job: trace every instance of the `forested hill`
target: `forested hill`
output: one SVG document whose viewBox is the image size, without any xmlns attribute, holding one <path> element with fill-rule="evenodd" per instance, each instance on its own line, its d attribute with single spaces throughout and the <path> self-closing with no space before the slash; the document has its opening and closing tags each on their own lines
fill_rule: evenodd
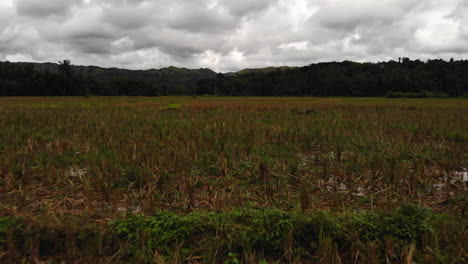
<svg viewBox="0 0 468 264">
<path fill-rule="evenodd" d="M 113 68 L 103 68 L 91 66 L 72 66 L 68 60 L 58 64 L 48 63 L 20 63 L 0 62 L 0 96 L 23 96 L 32 95 L 36 96 L 77 95 L 139 95 L 148 96 L 171 95 L 197 95 L 209 94 L 239 96 L 247 95 L 252 96 L 378 96 L 401 97 L 458 97 L 468 95 L 468 61 L 456 61 L 430 60 L 425 62 L 403 58 L 398 61 L 376 63 L 336 62 L 312 64 L 304 67 L 272 67 L 260 69 L 246 69 L 235 73 L 218 74 L 208 69 L 200 69 L 194 70 L 172 67 L 167 68 L 135 71 Z"/>
<path fill-rule="evenodd" d="M 139 95 L 148 96 L 192 94 L 196 93 L 198 80 L 207 79 L 215 79 L 216 73 L 209 69 L 189 69 L 173 67 L 145 70 L 130 70 L 114 68 L 104 68 L 93 66 L 74 66 L 68 61 L 63 61 L 58 64 L 52 63 L 22 63 L 0 62 L 0 96 L 66 96 L 89 95 L 103 95 L 107 96 L 120 95 L 134 96 Z"/>
</svg>

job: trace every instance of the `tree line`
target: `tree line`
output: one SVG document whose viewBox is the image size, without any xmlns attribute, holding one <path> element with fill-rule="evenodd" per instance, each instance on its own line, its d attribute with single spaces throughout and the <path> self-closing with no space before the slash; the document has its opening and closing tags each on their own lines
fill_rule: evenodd
<svg viewBox="0 0 468 264">
<path fill-rule="evenodd" d="M 219 95 L 280 96 L 377 96 L 400 97 L 427 97 L 431 96 L 448 97 L 458 97 L 468 93 L 468 61 L 458 61 L 430 60 L 425 62 L 403 58 L 398 61 L 394 61 L 375 63 L 358 63 L 348 61 L 312 64 L 308 66 L 295 68 L 278 68 L 274 70 L 255 70 L 245 71 L 226 76 L 218 74 L 216 79 L 199 81 L 199 93 L 215 93 Z"/>
<path fill-rule="evenodd" d="M 430 60 L 426 62 L 402 58 L 396 61 L 373 63 L 360 63 L 348 61 L 311 64 L 303 67 L 285 67 L 245 70 L 235 73 L 226 74 L 216 73 L 208 69 L 191 70 L 182 68 L 170 67 L 157 70 L 133 71 L 113 68 L 107 69 L 91 66 L 73 66 L 70 61 L 65 60 L 57 64 L 48 63 L 42 64 L 0 62 L 0 96 L 57 96 L 108 95 L 141 96 L 183 95 L 263 96 L 376 96 L 399 97 L 459 97 L 468 94 L 468 60 Z"/>
</svg>

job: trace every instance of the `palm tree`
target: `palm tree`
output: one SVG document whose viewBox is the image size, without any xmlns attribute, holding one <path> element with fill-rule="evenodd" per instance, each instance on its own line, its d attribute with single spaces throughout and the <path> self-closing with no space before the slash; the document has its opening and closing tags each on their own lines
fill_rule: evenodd
<svg viewBox="0 0 468 264">
<path fill-rule="evenodd" d="M 63 84 L 63 95 L 67 95 L 67 89 L 69 85 L 69 81 L 71 73 L 71 61 L 67 59 L 66 60 L 60 61 L 58 62 L 59 66 L 58 67 L 58 71 L 62 74 Z"/>
</svg>

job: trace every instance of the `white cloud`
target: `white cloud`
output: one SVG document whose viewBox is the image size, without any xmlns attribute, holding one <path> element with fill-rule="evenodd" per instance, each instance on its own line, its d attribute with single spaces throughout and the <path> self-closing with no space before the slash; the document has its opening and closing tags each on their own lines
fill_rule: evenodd
<svg viewBox="0 0 468 264">
<path fill-rule="evenodd" d="M 282 49 L 293 49 L 301 51 L 307 50 L 308 48 L 308 41 L 300 41 L 302 42 L 297 42 L 287 43 L 279 45 L 279 48 Z"/>
</svg>

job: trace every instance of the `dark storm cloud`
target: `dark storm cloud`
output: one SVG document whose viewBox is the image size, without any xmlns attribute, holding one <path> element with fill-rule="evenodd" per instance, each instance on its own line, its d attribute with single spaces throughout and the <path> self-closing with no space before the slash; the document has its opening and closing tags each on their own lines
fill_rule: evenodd
<svg viewBox="0 0 468 264">
<path fill-rule="evenodd" d="M 274 5 L 279 1 L 273 0 L 260 0 L 256 1 L 246 0 L 240 0 L 234 1 L 226 0 L 222 0 L 217 2 L 220 5 L 228 9 L 230 13 L 237 17 L 243 17 L 263 11 L 273 5 Z"/>
<path fill-rule="evenodd" d="M 323 5 L 314 16 L 312 16 L 310 20 L 320 25 L 334 29 L 351 30 L 360 26 L 372 26 L 377 24 L 380 25 L 392 23 L 401 19 L 411 10 L 417 6 L 417 4 L 424 1 L 412 0 L 400 0 L 386 1 L 364 0 L 358 4 L 354 1 L 338 1 Z"/>
<path fill-rule="evenodd" d="M 214 7 L 209 7 L 193 3 L 185 3 L 173 11 L 173 14 L 170 18 L 169 26 L 174 29 L 198 33 L 222 33 L 236 28 L 238 21 L 228 13 L 221 9 Z"/>
<path fill-rule="evenodd" d="M 209 67 L 219 70 L 232 70 L 248 67 L 261 67 L 275 65 L 302 65 L 317 61 L 338 60 L 378 61 L 406 56 L 423 59 L 456 57 L 468 59 L 468 26 L 468 1 L 462 0 L 294 0 L 71 0 L 1 0 L 0 5 L 0 59 L 54 61 L 67 58 L 78 64 L 93 64 L 132 68 L 153 68 L 171 65 L 191 67 Z"/>
<path fill-rule="evenodd" d="M 102 13 L 102 20 L 124 30 L 138 29 L 152 23 L 157 16 L 159 10 L 152 8 L 148 2 L 142 1 L 130 1 L 126 4 L 120 3 L 120 4 L 106 8 L 103 8 Z"/>
<path fill-rule="evenodd" d="M 73 6 L 77 4 L 81 4 L 83 2 L 80 0 L 48 0 L 44 1 L 32 0 L 14 0 L 15 7 L 19 15 L 35 17 L 57 16 L 61 16 L 67 14 Z"/>
</svg>

